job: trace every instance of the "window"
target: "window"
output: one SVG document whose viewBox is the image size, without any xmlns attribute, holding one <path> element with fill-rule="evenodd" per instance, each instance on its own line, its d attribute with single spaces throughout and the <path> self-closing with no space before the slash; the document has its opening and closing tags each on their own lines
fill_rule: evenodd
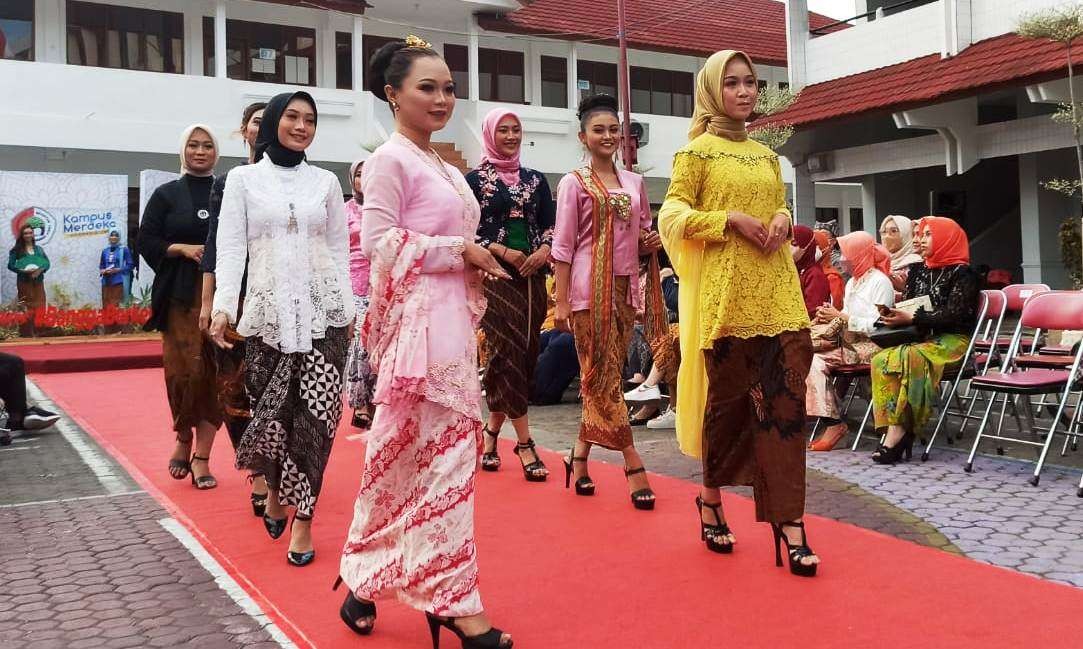
<svg viewBox="0 0 1083 649">
<path fill-rule="evenodd" d="M 790 85 L 788 82 L 781 82 L 778 84 L 778 88 L 783 91 L 785 91 L 789 89 Z"/>
<path fill-rule="evenodd" d="M 541 105 L 548 107 L 567 108 L 568 93 L 567 88 L 567 63 L 566 59 L 555 57 L 541 56 Z"/>
<path fill-rule="evenodd" d="M 336 88 L 349 90 L 353 88 L 352 34 L 345 32 L 335 32 L 335 38 L 336 60 Z"/>
<path fill-rule="evenodd" d="M 315 44 L 315 29 L 258 23 L 236 20 L 227 20 L 227 76 L 232 79 L 311 86 L 315 84 L 316 75 Z M 213 77 L 215 68 L 214 35 L 214 19 L 205 16 L 203 23 L 205 74 Z"/>
<path fill-rule="evenodd" d="M 401 42 L 402 38 L 392 38 L 376 36 L 363 35 L 363 51 L 366 70 L 375 52 L 384 45 L 391 42 Z"/>
<path fill-rule="evenodd" d="M 849 208 L 849 232 L 856 232 L 863 231 L 864 227 L 863 208 Z"/>
<path fill-rule="evenodd" d="M 0 59 L 9 59 L 31 61 L 34 57 L 34 0 L 7 0 L 0 5 Z"/>
<path fill-rule="evenodd" d="M 630 67 L 631 107 L 632 112 L 685 117 L 691 117 L 692 89 L 692 73 L 637 67 Z"/>
<path fill-rule="evenodd" d="M 466 46 L 449 44 L 445 44 L 444 49 L 444 58 L 450 69 L 456 88 L 455 94 L 457 98 L 465 99 L 469 97 L 468 50 Z"/>
<path fill-rule="evenodd" d="M 823 208 L 817 207 L 815 211 L 815 219 L 816 223 L 828 223 L 833 221 L 837 222 L 839 213 L 839 208 Z"/>
<path fill-rule="evenodd" d="M 524 54 L 519 52 L 489 49 L 482 48 L 478 50 L 479 66 L 479 99 L 483 101 L 494 101 L 510 103 L 525 103 Z"/>
<path fill-rule="evenodd" d="M 594 94 L 607 94 L 617 97 L 617 64 L 588 61 L 578 61 L 577 68 L 577 79 L 579 83 L 580 97 L 581 99 Z"/>
<path fill-rule="evenodd" d="M 67 4 L 67 60 L 69 64 L 123 69 L 173 73 L 184 73 L 183 14 L 176 13 L 75 1 L 69 0 Z"/>
</svg>

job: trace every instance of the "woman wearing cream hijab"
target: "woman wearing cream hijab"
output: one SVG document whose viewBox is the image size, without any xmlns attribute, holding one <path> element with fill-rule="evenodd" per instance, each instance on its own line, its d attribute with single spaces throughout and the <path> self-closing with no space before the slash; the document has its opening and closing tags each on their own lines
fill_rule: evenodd
<svg viewBox="0 0 1083 649">
<path fill-rule="evenodd" d="M 892 284 L 896 292 L 902 292 L 905 288 L 907 279 L 911 266 L 924 260 L 915 248 L 913 233 L 914 224 L 908 217 L 897 215 L 888 215 L 882 222 L 879 230 L 881 242 L 891 255 L 891 276 Z"/>
<path fill-rule="evenodd" d="M 678 379 L 677 434 L 683 453 L 703 459 L 704 481 L 698 501 L 703 539 L 710 551 L 731 553 L 735 539 L 721 512 L 721 486 L 753 485 L 758 521 L 770 522 L 775 533 L 777 565 L 783 565 L 778 548 L 785 541 L 792 574 L 814 576 L 819 559 L 806 543 L 803 525 L 805 490 L 805 378 L 810 368 L 812 348 L 798 274 L 788 245 L 792 229 L 777 154 L 749 138 L 744 126 L 758 101 L 757 79 L 750 59 L 742 52 L 724 51 L 712 55 L 696 78 L 696 105 L 687 145 L 676 154 L 671 185 L 659 217 L 664 246 L 681 278 L 679 301 L 682 362 Z"/>
</svg>

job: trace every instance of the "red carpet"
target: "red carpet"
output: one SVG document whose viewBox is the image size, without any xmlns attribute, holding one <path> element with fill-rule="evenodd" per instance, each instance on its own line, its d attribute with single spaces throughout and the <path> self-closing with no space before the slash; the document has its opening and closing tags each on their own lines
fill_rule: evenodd
<svg viewBox="0 0 1083 649">
<path fill-rule="evenodd" d="M 1078 647 L 1083 636 L 1083 592 L 825 519 L 810 519 L 810 539 L 826 562 L 815 580 L 799 579 L 774 566 L 769 527 L 754 523 L 750 501 L 727 496 L 727 514 L 740 541 L 733 556 L 713 555 L 700 546 L 693 502 L 695 485 L 653 475 L 660 507 L 653 513 L 632 511 L 619 467 L 597 464 L 591 469 L 600 493 L 594 498 L 578 498 L 563 489 L 560 461 L 554 453 L 543 456 L 555 475 L 542 486 L 524 483 L 508 445 L 503 447 L 505 466 L 498 474 L 480 474 L 477 507 L 483 597 L 495 622 L 515 634 L 516 647 L 540 649 L 613 647 L 667 649 L 730 647 L 805 648 Z M 38 376 L 34 379 L 194 533 L 300 646 L 402 649 L 428 646 L 423 616 L 394 602 L 382 602 L 376 633 L 366 640 L 353 635 L 340 623 L 336 611 L 345 593 L 330 592 L 361 469 L 362 446 L 343 425 L 331 460 L 314 528 L 318 558 L 312 566 L 298 570 L 285 562 L 286 540 L 271 541 L 251 513 L 241 475 L 231 468 L 232 454 L 225 433 L 220 433 L 212 465 L 221 485 L 216 491 L 197 492 L 186 482 L 172 481 L 164 468 L 173 443 L 160 371 L 140 370 L 94 374 Z M 443 645 L 457 647 L 448 634 Z"/>
<path fill-rule="evenodd" d="M 119 338 L 115 340 L 103 340 L 99 342 L 49 342 L 0 346 L 0 351 L 19 356 L 25 361 L 27 373 L 62 373 L 106 371 L 162 367 L 162 340 L 127 340 Z"/>
</svg>

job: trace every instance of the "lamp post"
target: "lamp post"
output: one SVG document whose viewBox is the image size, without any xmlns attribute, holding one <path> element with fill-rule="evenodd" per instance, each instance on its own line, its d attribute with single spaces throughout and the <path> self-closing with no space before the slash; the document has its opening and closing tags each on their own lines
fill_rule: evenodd
<svg viewBox="0 0 1083 649">
<path fill-rule="evenodd" d="M 619 101 L 622 108 L 622 155 L 627 169 L 632 171 L 634 155 L 632 139 L 630 133 L 630 85 L 627 54 L 627 37 L 625 0 L 617 0 L 619 53 L 618 87 Z"/>
</svg>

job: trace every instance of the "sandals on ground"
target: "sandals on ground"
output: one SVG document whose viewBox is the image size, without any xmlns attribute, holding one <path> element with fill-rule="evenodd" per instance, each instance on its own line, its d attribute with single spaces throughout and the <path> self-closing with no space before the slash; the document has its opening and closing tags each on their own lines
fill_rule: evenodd
<svg viewBox="0 0 1083 649">
<path fill-rule="evenodd" d="M 199 490 L 207 490 L 215 488 L 218 486 L 216 478 L 210 474 L 196 478 L 194 471 L 191 471 L 191 482 Z M 201 461 L 207 463 L 207 467 L 209 472 L 209 457 L 203 457 L 193 454 L 189 463 L 189 468 L 191 469 L 191 464 L 197 461 Z"/>
<path fill-rule="evenodd" d="M 493 450 L 489 452 L 483 453 L 481 461 L 481 466 L 483 470 L 493 472 L 498 470 L 501 465 L 501 461 L 496 444 L 497 439 L 499 435 L 499 431 L 495 432 L 491 431 L 487 425 L 483 429 L 483 433 L 493 438 Z"/>
<path fill-rule="evenodd" d="M 536 450 L 535 443 L 532 438 L 524 443 L 516 443 L 516 452 L 521 462 L 525 480 L 529 482 L 546 482 L 548 475 L 548 471 L 545 465 L 541 460 Z M 522 451 L 530 450 L 534 457 L 534 461 L 527 463 L 523 458 Z"/>
</svg>

